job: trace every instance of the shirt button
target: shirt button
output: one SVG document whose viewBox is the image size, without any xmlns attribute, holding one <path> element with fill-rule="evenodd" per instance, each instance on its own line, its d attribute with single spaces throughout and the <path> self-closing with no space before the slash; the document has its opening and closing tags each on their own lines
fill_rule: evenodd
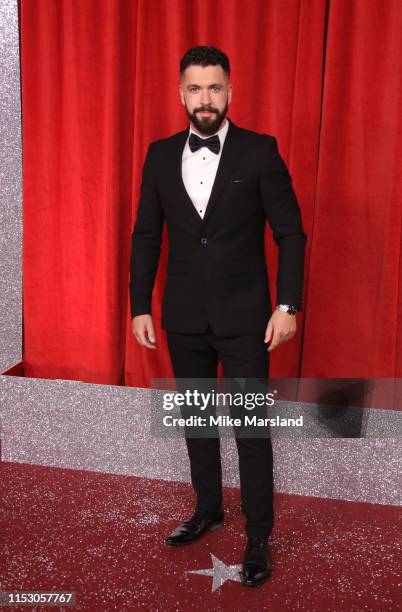
<svg viewBox="0 0 402 612">
<path fill-rule="evenodd" d="M 201 238 L 201 243 L 202 245 L 206 245 L 207 243 L 207 238 Z"/>
<path fill-rule="evenodd" d="M 200 181 L 200 184 L 203 184 L 203 181 Z"/>
</svg>

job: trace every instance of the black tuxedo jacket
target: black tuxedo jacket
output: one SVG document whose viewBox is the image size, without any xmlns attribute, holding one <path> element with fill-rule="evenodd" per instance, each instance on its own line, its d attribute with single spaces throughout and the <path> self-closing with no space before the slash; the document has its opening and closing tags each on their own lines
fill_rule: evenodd
<svg viewBox="0 0 402 612">
<path fill-rule="evenodd" d="M 286 165 L 279 154 L 275 137 L 240 128 L 229 119 L 229 126 L 215 179 L 204 217 L 200 217 L 186 190 L 182 177 L 182 153 L 189 133 L 188 129 L 150 143 L 144 163 L 140 199 L 132 239 L 129 289 L 132 317 L 151 312 L 151 298 L 159 259 L 163 225 L 166 220 L 168 239 L 168 257 L 167 276 L 162 305 L 162 328 L 171 332 L 195 333 L 204 332 L 209 324 L 216 335 L 225 336 L 264 332 L 272 312 L 264 246 L 265 227 L 267 220 L 279 249 L 277 284 L 277 303 L 290 304 L 301 308 L 306 236 L 303 230 L 300 210 Z"/>
</svg>

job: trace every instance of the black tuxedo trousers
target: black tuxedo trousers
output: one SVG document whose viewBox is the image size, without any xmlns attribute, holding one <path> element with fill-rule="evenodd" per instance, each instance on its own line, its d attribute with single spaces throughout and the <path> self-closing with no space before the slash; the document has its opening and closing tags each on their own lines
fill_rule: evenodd
<svg viewBox="0 0 402 612">
<path fill-rule="evenodd" d="M 260 333 L 229 337 L 217 337 L 209 327 L 205 332 L 197 334 L 186 334 L 167 332 L 168 346 L 174 374 L 178 381 L 177 390 L 184 392 L 188 389 L 197 389 L 201 391 L 197 378 L 216 379 L 218 362 L 221 361 L 225 380 L 238 378 L 262 379 L 268 382 L 269 356 L 264 339 L 264 333 Z M 237 445 L 240 479 L 241 507 L 246 518 L 245 529 L 248 536 L 269 537 L 274 525 L 273 496 L 273 457 L 271 437 L 254 437 L 253 432 L 256 428 L 249 428 L 251 432 L 250 437 L 240 436 L 233 429 L 233 435 Z M 219 437 L 192 437 L 191 432 L 186 441 L 190 464 L 192 484 L 196 494 L 197 508 L 214 511 L 220 507 L 222 500 L 222 475 Z M 261 392 L 263 386 L 259 385 L 257 390 Z"/>
</svg>

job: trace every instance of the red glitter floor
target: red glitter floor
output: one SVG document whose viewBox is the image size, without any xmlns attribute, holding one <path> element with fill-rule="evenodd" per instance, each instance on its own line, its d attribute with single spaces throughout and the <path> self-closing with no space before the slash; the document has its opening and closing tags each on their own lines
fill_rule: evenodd
<svg viewBox="0 0 402 612">
<path fill-rule="evenodd" d="M 76 591 L 77 603 L 71 610 L 108 611 L 161 610 L 165 612 L 195 610 L 268 611 L 344 611 L 399 610 L 401 598 L 400 577 L 402 564 L 401 549 L 401 508 L 395 507 L 282 494 L 275 495 L 276 524 L 270 540 L 273 569 L 271 579 L 259 588 L 249 588 L 232 579 L 225 579 L 225 567 L 241 563 L 245 539 L 238 489 L 225 489 L 225 528 L 211 532 L 194 544 L 183 548 L 166 547 L 163 539 L 178 523 L 191 515 L 194 495 L 189 484 L 132 477 L 2 462 L 1 467 L 3 483 L 1 581 L 1 591 Z M 213 566 L 211 554 L 219 560 L 214 592 L 212 571 L 205 574 L 186 573 L 190 570 L 209 570 Z M 6 609 L 43 610 L 50 608 L 37 607 Z"/>
</svg>

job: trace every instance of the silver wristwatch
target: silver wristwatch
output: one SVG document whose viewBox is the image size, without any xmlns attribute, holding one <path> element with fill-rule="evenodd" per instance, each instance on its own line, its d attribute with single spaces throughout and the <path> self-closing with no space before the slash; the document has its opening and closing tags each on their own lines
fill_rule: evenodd
<svg viewBox="0 0 402 612">
<path fill-rule="evenodd" d="M 276 307 L 276 309 L 280 310 L 289 314 L 293 315 L 300 311 L 300 309 L 295 307 L 295 306 L 290 305 L 278 304 Z"/>
</svg>

